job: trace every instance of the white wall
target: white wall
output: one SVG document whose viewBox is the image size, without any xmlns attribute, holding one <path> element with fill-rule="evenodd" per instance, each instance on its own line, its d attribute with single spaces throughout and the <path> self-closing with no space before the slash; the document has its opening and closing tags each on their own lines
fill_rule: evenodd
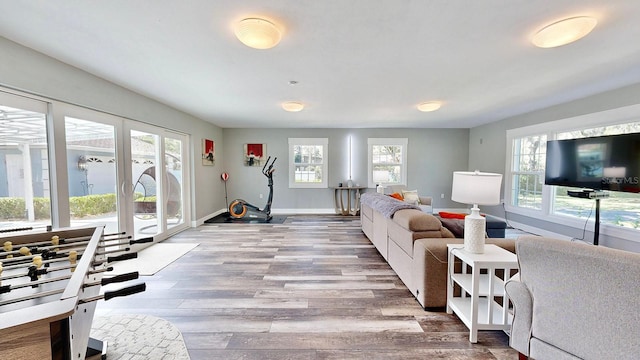
<svg viewBox="0 0 640 360">
<path fill-rule="evenodd" d="M 216 126 L 136 93 L 47 56 L 0 37 L 0 53 L 2 57 L 0 64 L 0 85 L 57 100 L 99 110 L 142 122 L 154 124 L 190 135 L 192 145 L 191 154 L 194 164 L 194 176 L 192 176 L 192 220 L 200 219 L 224 207 L 224 188 L 219 182 L 219 169 L 224 166 L 224 159 L 222 129 Z M 200 161 L 201 143 L 203 137 L 214 140 L 218 148 L 216 166 L 202 166 Z"/>
<path fill-rule="evenodd" d="M 584 115 L 631 105 L 640 104 L 640 83 L 559 105 L 513 117 L 471 129 L 469 140 L 469 168 L 478 168 L 482 170 L 498 172 L 505 174 L 506 152 L 506 130 Z M 556 233 L 576 238 L 582 237 L 582 230 L 538 219 L 511 213 L 505 214 L 502 208 L 498 207 L 483 207 L 483 211 L 502 217 L 506 217 L 512 221 L 547 230 Z M 640 252 L 640 240 L 632 239 L 627 239 L 601 234 L 600 239 L 600 244 L 607 246 L 631 251 Z M 588 227 L 585 239 L 592 239 L 593 235 Z"/>
<path fill-rule="evenodd" d="M 230 175 L 228 183 L 229 202 L 236 198 L 241 198 L 261 208 L 265 205 L 268 192 L 267 181 L 258 168 L 244 166 L 243 161 L 243 144 L 248 143 L 265 143 L 267 147 L 267 155 L 278 157 L 274 179 L 274 191 L 273 212 L 291 209 L 310 212 L 314 210 L 331 210 L 335 207 L 333 189 L 288 189 L 288 138 L 302 138 L 313 137 L 329 139 L 329 186 L 336 186 L 341 182 L 345 183 L 348 179 L 348 136 L 352 137 L 353 170 L 352 179 L 355 183 L 367 187 L 367 138 L 408 138 L 408 187 L 419 190 L 420 194 L 434 196 L 434 206 L 438 208 L 462 207 L 461 205 L 450 201 L 452 174 L 454 170 L 467 170 L 468 148 L 468 129 L 223 129 L 225 141 L 224 147 L 226 170 Z M 444 193 L 444 199 L 439 198 Z M 262 192 L 263 198 L 258 197 Z"/>
</svg>

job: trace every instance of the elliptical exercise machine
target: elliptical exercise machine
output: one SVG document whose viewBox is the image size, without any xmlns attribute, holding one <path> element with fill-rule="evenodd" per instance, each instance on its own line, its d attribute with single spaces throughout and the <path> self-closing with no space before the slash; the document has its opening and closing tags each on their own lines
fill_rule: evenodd
<svg viewBox="0 0 640 360">
<path fill-rule="evenodd" d="M 273 167 L 277 157 L 269 164 L 271 157 L 269 156 L 262 170 L 262 174 L 268 178 L 268 186 L 270 190 L 267 203 L 261 211 L 258 207 L 248 203 L 242 199 L 234 199 L 229 206 L 229 215 L 234 219 L 238 219 L 261 220 L 265 222 L 271 221 L 272 217 L 270 214 L 273 196 L 273 172 L 276 170 Z"/>
</svg>

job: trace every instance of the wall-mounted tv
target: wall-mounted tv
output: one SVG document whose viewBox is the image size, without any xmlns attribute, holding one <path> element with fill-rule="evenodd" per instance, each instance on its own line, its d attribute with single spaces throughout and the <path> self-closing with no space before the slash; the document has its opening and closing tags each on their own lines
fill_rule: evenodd
<svg viewBox="0 0 640 360">
<path fill-rule="evenodd" d="M 601 190 L 632 192 L 636 193 L 640 192 L 640 133 L 626 134 L 563 140 L 553 140 L 547 142 L 546 157 L 545 184 Z"/>
</svg>

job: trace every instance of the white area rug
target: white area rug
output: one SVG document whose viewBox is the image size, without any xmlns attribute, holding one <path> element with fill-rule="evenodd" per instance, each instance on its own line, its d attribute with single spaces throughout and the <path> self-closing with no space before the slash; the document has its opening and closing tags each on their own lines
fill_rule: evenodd
<svg viewBox="0 0 640 360">
<path fill-rule="evenodd" d="M 173 324 L 161 318 L 145 315 L 114 315 L 110 316 L 96 316 L 93 321 L 90 337 L 107 342 L 107 360 L 149 359 L 158 360 L 190 360 L 189 355 L 181 333 Z"/>
<path fill-rule="evenodd" d="M 138 271 L 141 276 L 150 276 L 161 270 L 199 245 L 196 243 L 183 244 L 175 243 L 157 243 L 139 252 L 137 258 L 113 263 L 114 271 L 109 273 L 114 275 Z"/>
</svg>

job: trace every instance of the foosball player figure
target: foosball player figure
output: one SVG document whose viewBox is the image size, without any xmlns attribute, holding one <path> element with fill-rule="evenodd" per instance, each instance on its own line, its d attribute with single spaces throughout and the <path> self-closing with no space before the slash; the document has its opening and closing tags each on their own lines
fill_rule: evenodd
<svg viewBox="0 0 640 360">
<path fill-rule="evenodd" d="M 12 251 L 13 250 L 13 246 L 11 241 L 6 241 L 5 243 L 4 241 L 3 247 L 4 251 L 8 253 Z M 14 257 L 12 256 L 14 255 L 10 254 L 6 256 L 7 259 L 12 258 Z"/>
</svg>

